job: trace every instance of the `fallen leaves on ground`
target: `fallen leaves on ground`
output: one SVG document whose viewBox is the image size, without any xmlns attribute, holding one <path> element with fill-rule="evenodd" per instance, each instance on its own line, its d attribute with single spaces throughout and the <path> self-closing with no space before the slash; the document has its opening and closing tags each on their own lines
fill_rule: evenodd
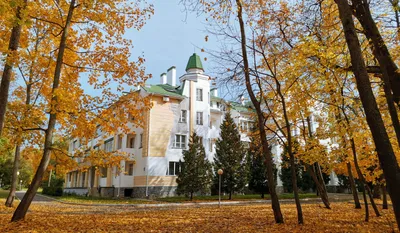
<svg viewBox="0 0 400 233">
<path fill-rule="evenodd" d="M 300 226 L 296 222 L 296 209 L 294 204 L 282 204 L 281 208 L 285 218 L 285 224 L 275 224 L 270 204 L 261 204 L 234 206 L 221 206 L 193 207 L 187 208 L 181 207 L 155 208 L 89 206 L 78 206 L 49 202 L 50 203 L 33 203 L 25 220 L 15 223 L 9 223 L 13 210 L 12 208 L 0 207 L 0 232 L 133 232 L 257 232 L 390 232 L 397 229 L 392 209 L 386 210 L 381 210 L 382 217 L 374 217 L 372 211 L 370 222 L 364 222 L 364 210 L 355 210 L 352 204 L 346 203 L 333 203 L 331 211 L 317 204 L 304 204 L 303 209 L 305 224 Z"/>
<path fill-rule="evenodd" d="M 156 201 L 141 199 L 105 199 L 107 198 L 101 199 L 102 198 L 94 199 L 87 198 L 72 196 L 67 196 L 63 197 L 55 198 L 61 201 L 72 203 L 89 204 L 153 204 L 157 203 Z"/>
</svg>

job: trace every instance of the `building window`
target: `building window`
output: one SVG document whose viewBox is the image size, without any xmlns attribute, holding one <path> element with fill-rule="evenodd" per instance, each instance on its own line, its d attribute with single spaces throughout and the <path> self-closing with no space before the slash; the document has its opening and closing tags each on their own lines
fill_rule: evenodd
<svg viewBox="0 0 400 233">
<path fill-rule="evenodd" d="M 79 144 L 78 140 L 74 140 L 73 145 L 73 150 L 77 149 L 78 147 L 79 149 Z"/>
<path fill-rule="evenodd" d="M 187 121 L 186 122 L 187 118 L 187 110 L 181 110 L 180 119 L 179 117 L 179 122 L 186 123 Z"/>
<path fill-rule="evenodd" d="M 181 171 L 181 166 L 179 162 L 169 162 L 169 164 L 168 175 L 172 175 L 174 176 L 178 175 Z"/>
<path fill-rule="evenodd" d="M 135 135 L 133 134 L 128 134 L 127 137 L 127 148 L 135 148 Z"/>
<path fill-rule="evenodd" d="M 203 112 L 197 112 L 196 117 L 196 124 L 199 125 L 203 125 Z"/>
<path fill-rule="evenodd" d="M 117 149 L 122 149 L 122 142 L 123 138 L 122 135 L 118 135 L 117 140 L 118 140 L 117 143 Z"/>
<path fill-rule="evenodd" d="M 142 148 L 143 144 L 143 134 L 140 134 L 140 144 L 139 149 Z"/>
<path fill-rule="evenodd" d="M 203 137 L 199 136 L 198 137 L 198 143 L 201 144 L 203 143 Z"/>
<path fill-rule="evenodd" d="M 217 108 L 220 109 L 220 103 L 219 102 L 215 103 L 217 104 Z"/>
<path fill-rule="evenodd" d="M 241 121 L 241 123 L 240 127 L 242 132 L 248 132 L 250 128 L 250 122 L 246 121 Z"/>
<path fill-rule="evenodd" d="M 72 173 L 68 173 L 68 182 L 71 182 Z"/>
<path fill-rule="evenodd" d="M 96 127 L 96 137 L 97 137 L 101 136 L 102 130 L 101 132 L 101 127 L 102 126 L 98 125 Z"/>
<path fill-rule="evenodd" d="M 106 141 L 105 140 L 104 147 L 105 152 L 112 152 L 113 150 L 113 138 L 110 139 Z"/>
<path fill-rule="evenodd" d="M 126 161 L 125 164 L 125 174 L 129 176 L 133 176 L 133 172 L 134 162 L 128 161 Z"/>
<path fill-rule="evenodd" d="M 186 147 L 186 136 L 184 135 L 175 135 L 175 139 L 173 145 L 174 148 L 185 149 Z"/>
<path fill-rule="evenodd" d="M 196 100 L 199 101 L 203 101 L 203 90 L 201 88 L 197 88 L 196 91 Z"/>
</svg>

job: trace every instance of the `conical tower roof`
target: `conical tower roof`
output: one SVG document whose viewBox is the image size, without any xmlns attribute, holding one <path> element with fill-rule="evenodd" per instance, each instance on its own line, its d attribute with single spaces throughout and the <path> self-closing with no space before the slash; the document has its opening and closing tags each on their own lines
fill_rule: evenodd
<svg viewBox="0 0 400 233">
<path fill-rule="evenodd" d="M 186 67 L 186 71 L 188 71 L 190 69 L 200 69 L 204 71 L 200 57 L 195 53 L 193 53 L 193 54 L 189 59 Z"/>
</svg>

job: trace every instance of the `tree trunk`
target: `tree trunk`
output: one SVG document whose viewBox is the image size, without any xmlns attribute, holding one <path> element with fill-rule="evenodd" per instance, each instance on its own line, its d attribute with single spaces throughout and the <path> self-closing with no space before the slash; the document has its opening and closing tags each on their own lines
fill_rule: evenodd
<svg viewBox="0 0 400 233">
<path fill-rule="evenodd" d="M 383 183 L 381 187 L 382 189 L 383 202 L 382 207 L 384 209 L 388 209 L 387 197 L 386 192 L 386 187 Z"/>
<path fill-rule="evenodd" d="M 317 191 L 320 195 L 322 201 L 327 209 L 331 209 L 327 193 L 325 192 L 314 171 L 313 167 L 307 164 L 306 165 L 307 170 L 312 178 L 316 185 Z"/>
<path fill-rule="evenodd" d="M 5 204 L 8 207 L 12 207 L 15 196 L 18 183 L 18 172 L 20 160 L 20 144 L 17 144 L 15 150 L 14 162 L 13 167 L 12 181 L 10 191 Z"/>
<path fill-rule="evenodd" d="M 261 193 L 261 198 L 264 199 L 264 192 Z"/>
<path fill-rule="evenodd" d="M 63 61 L 64 52 L 66 47 L 66 42 L 68 35 L 68 31 L 71 23 L 73 12 L 75 8 L 75 0 L 71 0 L 69 8 L 67 17 L 61 38 L 60 42 L 59 51 L 57 57 L 56 65 L 54 75 L 52 91 L 51 108 L 49 120 L 47 129 L 45 135 L 44 150 L 43 155 L 41 161 L 29 188 L 14 213 L 11 220 L 13 222 L 18 221 L 24 219 L 24 218 L 37 191 L 39 187 L 50 160 L 50 155 L 53 137 L 53 130 L 55 129 L 57 114 L 57 96 L 54 94 L 59 85 Z"/>
<path fill-rule="evenodd" d="M 18 174 L 20 159 L 20 150 L 21 144 L 17 143 L 15 152 L 13 169 L 12 184 L 9 195 L 6 201 L 6 206 L 8 207 L 12 207 L 13 202 L 15 198 L 15 193 L 17 188 L 18 182 Z M 32 67 L 33 67 L 33 63 L 32 62 L 31 70 L 26 88 L 26 100 L 25 102 L 26 106 L 29 106 L 31 97 L 32 80 L 33 76 Z M 23 115 L 23 119 L 27 119 L 27 112 L 25 111 Z"/>
<path fill-rule="evenodd" d="M 365 222 L 368 222 L 369 220 L 369 210 L 368 203 L 365 190 L 365 186 L 363 183 L 362 188 L 363 197 L 365 206 Z"/>
<path fill-rule="evenodd" d="M 355 29 L 354 22 L 352 18 L 352 12 L 346 0 L 335 0 L 338 6 L 340 18 L 342 22 L 347 43 L 350 52 L 353 72 L 355 76 L 358 90 L 363 107 L 365 111 L 367 122 L 371 131 L 375 144 L 379 160 L 387 183 L 389 194 L 391 198 L 399 230 L 400 230 L 400 169 L 398 164 L 390 141 L 372 90 L 371 85 L 362 54 L 360 44 Z"/>
<path fill-rule="evenodd" d="M 359 166 L 358 161 L 356 149 L 354 140 L 352 137 L 350 140 L 351 144 L 351 148 L 352 150 L 354 163 L 357 173 L 358 177 L 364 188 L 368 194 L 372 206 L 374 210 L 377 217 L 381 216 L 373 199 L 371 191 L 363 175 Z"/>
<path fill-rule="evenodd" d="M 373 198 L 372 192 L 370 188 L 366 182 L 365 185 L 368 195 L 370 199 L 371 204 L 375 213 L 377 217 L 378 217 L 382 215 L 380 214 L 376 204 Z M 365 183 L 365 180 L 364 181 Z"/>
<path fill-rule="evenodd" d="M 327 209 L 331 209 L 325 184 L 322 174 L 320 166 L 318 162 L 314 162 L 313 166 L 307 165 L 307 169 L 312 178 L 315 183 L 317 188 L 317 192 L 320 196 L 324 204 Z M 311 121 L 310 117 L 307 117 L 308 133 L 310 138 L 312 138 L 313 134 L 311 126 Z"/>
<path fill-rule="evenodd" d="M 232 200 L 232 191 L 230 191 L 229 194 L 229 200 Z"/>
<path fill-rule="evenodd" d="M 237 15 L 239 23 L 240 28 L 241 40 L 241 45 L 244 67 L 245 82 L 247 91 L 254 106 L 257 114 L 257 120 L 260 133 L 260 138 L 262 146 L 263 153 L 266 159 L 267 174 L 268 182 L 271 184 L 275 184 L 274 180 L 273 169 L 273 164 L 271 152 L 269 148 L 269 144 L 267 140 L 265 128 L 265 119 L 260 103 L 257 99 L 253 91 L 250 78 L 250 73 L 248 60 L 247 56 L 246 39 L 245 29 L 242 12 L 242 4 L 241 0 L 236 0 L 237 8 Z M 269 185 L 269 190 L 271 197 L 271 202 L 275 220 L 276 223 L 283 223 L 284 221 L 280 206 L 280 205 L 275 185 Z"/>
<path fill-rule="evenodd" d="M 295 158 L 293 154 L 291 152 L 290 157 L 291 170 L 292 182 L 292 186 L 295 200 L 297 211 L 298 224 L 303 224 L 304 222 L 302 211 L 302 209 L 299 197 L 297 182 L 296 166 L 295 162 Z"/>
<path fill-rule="evenodd" d="M 8 49 L 8 53 L 6 58 L 2 76 L 0 87 L 0 137 L 2 134 L 4 124 L 6 109 L 8 101 L 9 89 L 10 84 L 11 80 L 13 66 L 14 64 L 15 54 L 18 50 L 21 32 L 22 27 L 21 22 L 22 24 L 22 20 L 21 11 L 26 7 L 27 0 L 24 0 L 22 7 L 20 6 L 17 7 L 16 20 L 15 25 L 12 29 Z"/>
<path fill-rule="evenodd" d="M 190 192 L 190 201 L 194 200 L 193 199 L 193 192 Z"/>
<path fill-rule="evenodd" d="M 373 198 L 377 199 L 381 199 L 381 186 L 379 184 L 375 184 L 374 186 L 373 184 L 373 190 L 372 188 L 373 192 Z"/>
<path fill-rule="evenodd" d="M 398 105 L 400 101 L 400 74 L 396 71 L 398 71 L 398 67 L 393 60 L 381 35 L 372 17 L 369 6 L 368 2 L 364 0 L 352 0 L 353 13 L 357 18 L 364 30 L 365 35 L 370 43 L 374 55 L 378 61 L 380 65 L 381 71 L 384 77 L 384 82 L 390 81 L 388 84 L 393 93 L 393 99 Z M 385 80 L 386 76 L 389 80 Z"/>
<path fill-rule="evenodd" d="M 323 180 L 323 176 L 322 173 L 321 168 L 318 162 L 317 161 L 314 165 L 316 174 L 322 189 L 322 192 L 328 197 L 327 191 L 324 179 Z"/>
<path fill-rule="evenodd" d="M 359 199 L 357 189 L 356 187 L 354 178 L 352 172 L 351 165 L 350 163 L 346 163 L 349 176 L 349 180 L 353 196 L 353 197 L 355 204 L 355 209 L 361 209 L 361 205 Z"/>
</svg>

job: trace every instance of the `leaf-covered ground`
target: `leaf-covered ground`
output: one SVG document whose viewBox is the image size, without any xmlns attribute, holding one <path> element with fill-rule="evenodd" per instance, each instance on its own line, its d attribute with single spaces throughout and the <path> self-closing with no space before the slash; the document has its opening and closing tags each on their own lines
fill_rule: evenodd
<svg viewBox="0 0 400 233">
<path fill-rule="evenodd" d="M 167 203 L 171 202 L 174 203 L 185 203 L 210 202 L 214 202 L 218 201 L 218 196 L 195 196 L 191 202 L 186 196 L 166 197 L 158 198 L 154 200 L 140 199 L 125 198 L 119 199 L 99 197 L 90 197 L 75 195 L 57 197 L 44 195 L 44 196 L 66 202 L 88 204 L 144 204 Z M 264 199 L 261 198 L 260 195 L 233 195 L 232 200 L 228 200 L 229 196 L 221 196 L 221 200 L 226 202 L 235 201 L 261 200 L 270 200 L 270 196 L 266 194 Z M 307 193 L 305 194 L 299 194 L 300 199 L 313 198 L 318 198 L 317 194 L 311 193 Z M 292 199 L 294 198 L 293 194 L 282 194 L 278 196 L 281 199 Z M 353 197 L 348 195 L 344 198 L 350 197 L 349 201 Z"/>
<path fill-rule="evenodd" d="M 63 196 L 61 197 L 50 197 L 66 202 L 78 203 L 87 204 L 153 204 L 158 202 L 150 200 L 142 199 L 115 199 L 96 197 L 75 196 Z"/>
<path fill-rule="evenodd" d="M 350 203 L 332 203 L 332 210 L 328 210 L 317 204 L 304 204 L 303 208 L 305 220 L 305 225 L 299 226 L 296 222 L 296 210 L 294 204 L 281 204 L 282 210 L 285 217 L 285 224 L 275 225 L 270 204 L 264 204 L 233 206 L 223 206 L 219 208 L 215 206 L 183 208 L 172 207 L 159 209 L 150 208 L 89 206 L 77 206 L 51 202 L 47 203 L 33 203 L 25 221 L 14 223 L 9 223 L 13 210 L 0 205 L 0 232 L 390 232 L 397 227 L 392 210 L 381 210 L 383 217 L 374 217 L 372 211 L 370 222 L 364 223 L 364 210 L 355 210 Z"/>
</svg>

